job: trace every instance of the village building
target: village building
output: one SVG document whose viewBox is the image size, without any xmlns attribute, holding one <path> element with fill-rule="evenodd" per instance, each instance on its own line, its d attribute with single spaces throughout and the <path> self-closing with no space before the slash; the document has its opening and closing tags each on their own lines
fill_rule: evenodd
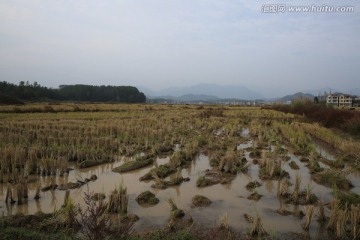
<svg viewBox="0 0 360 240">
<path fill-rule="evenodd" d="M 356 99 L 359 99 L 354 96 L 346 94 L 336 93 L 332 94 L 329 94 L 326 99 L 326 103 L 332 105 L 334 105 L 340 107 L 352 107 L 353 105 L 353 101 L 355 104 Z"/>
</svg>

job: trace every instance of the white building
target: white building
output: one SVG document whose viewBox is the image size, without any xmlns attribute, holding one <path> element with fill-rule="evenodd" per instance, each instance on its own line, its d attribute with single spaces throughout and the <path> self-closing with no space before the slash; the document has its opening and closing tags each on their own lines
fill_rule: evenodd
<svg viewBox="0 0 360 240">
<path fill-rule="evenodd" d="M 326 99 L 327 104 L 329 104 L 341 107 L 351 107 L 355 98 L 356 97 L 347 94 L 335 93 L 333 94 L 329 94 Z"/>
</svg>

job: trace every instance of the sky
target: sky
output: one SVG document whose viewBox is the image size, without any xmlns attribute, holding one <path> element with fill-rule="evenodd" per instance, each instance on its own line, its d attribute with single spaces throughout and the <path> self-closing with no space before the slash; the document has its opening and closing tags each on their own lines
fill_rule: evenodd
<svg viewBox="0 0 360 240">
<path fill-rule="evenodd" d="M 156 90 L 171 87 L 185 87 L 200 83 L 214 83 L 224 85 L 242 85 L 258 92 L 267 97 L 273 97 L 308 89 L 318 89 L 328 87 L 344 90 L 360 87 L 360 1 L 356 0 L 169 0 L 30 0 L 0 0 L 0 80 L 18 84 L 21 81 L 37 82 L 48 87 L 57 87 L 62 84 L 121 85 L 141 86 Z M 328 6 L 354 6 L 354 12 L 340 13 L 336 12 L 289 12 L 288 7 L 301 5 Z M 286 4 L 286 12 L 264 13 L 267 5 Z"/>
</svg>

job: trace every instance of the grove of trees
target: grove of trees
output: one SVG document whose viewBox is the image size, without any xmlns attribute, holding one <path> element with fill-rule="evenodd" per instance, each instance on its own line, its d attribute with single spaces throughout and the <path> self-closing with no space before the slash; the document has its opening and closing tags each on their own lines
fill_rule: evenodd
<svg viewBox="0 0 360 240">
<path fill-rule="evenodd" d="M 79 85 L 81 84 L 73 85 L 62 85 L 57 89 L 48 88 L 40 85 L 35 81 L 32 85 L 28 82 L 20 82 L 19 85 L 14 84 L 3 81 L 4 82 L 0 82 L 0 103 L 5 104 L 20 104 L 24 102 L 49 101 L 63 101 L 108 102 L 131 103 L 142 103 L 146 101 L 146 96 L 135 87 L 129 86 L 105 86 Z"/>
</svg>

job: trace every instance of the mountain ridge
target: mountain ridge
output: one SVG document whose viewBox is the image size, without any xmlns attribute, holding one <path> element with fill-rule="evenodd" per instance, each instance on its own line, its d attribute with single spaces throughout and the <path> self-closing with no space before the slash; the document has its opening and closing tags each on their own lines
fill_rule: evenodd
<svg viewBox="0 0 360 240">
<path fill-rule="evenodd" d="M 261 94 L 246 87 L 241 85 L 229 85 L 207 84 L 198 84 L 187 87 L 172 87 L 163 89 L 158 91 L 154 91 L 144 87 L 138 87 L 141 91 L 145 93 L 148 97 L 153 98 L 151 97 L 166 96 L 179 97 L 185 95 L 200 95 L 213 96 L 222 99 L 226 99 L 231 98 L 252 100 L 259 99 L 266 99 Z"/>
</svg>

